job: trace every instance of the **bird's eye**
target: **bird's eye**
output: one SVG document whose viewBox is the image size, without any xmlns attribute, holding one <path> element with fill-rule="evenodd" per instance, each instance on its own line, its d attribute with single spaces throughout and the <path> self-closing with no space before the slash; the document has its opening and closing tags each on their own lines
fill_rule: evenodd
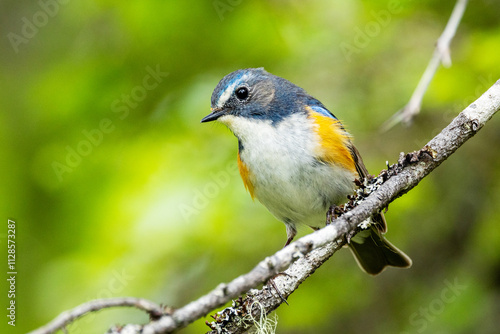
<svg viewBox="0 0 500 334">
<path fill-rule="evenodd" d="M 248 98 L 249 94 L 248 88 L 244 87 L 240 87 L 236 89 L 235 93 L 236 97 L 240 100 L 246 100 Z"/>
</svg>

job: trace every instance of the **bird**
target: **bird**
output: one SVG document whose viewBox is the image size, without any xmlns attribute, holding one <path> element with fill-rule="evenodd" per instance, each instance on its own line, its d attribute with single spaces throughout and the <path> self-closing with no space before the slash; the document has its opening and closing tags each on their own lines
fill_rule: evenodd
<svg viewBox="0 0 500 334">
<path fill-rule="evenodd" d="M 354 193 L 357 187 L 356 182 L 365 180 L 369 175 L 359 152 L 352 142 L 352 138 L 339 119 L 318 100 L 307 93 L 304 89 L 281 77 L 271 74 L 261 67 L 236 70 L 222 78 L 213 91 L 211 98 L 211 112 L 201 120 L 202 123 L 216 121 L 228 127 L 238 140 L 237 164 L 245 187 L 253 199 L 257 199 L 279 220 L 285 224 L 287 237 L 285 247 L 293 241 L 299 226 L 308 226 L 315 230 L 325 226 L 328 209 L 346 202 L 347 196 Z M 383 235 L 388 229 L 383 213 L 379 213 L 371 217 L 367 229 L 361 231 L 348 241 L 348 245 L 361 269 L 372 275 L 380 274 L 387 266 L 409 268 L 413 262 L 408 256 L 389 242 Z"/>
</svg>

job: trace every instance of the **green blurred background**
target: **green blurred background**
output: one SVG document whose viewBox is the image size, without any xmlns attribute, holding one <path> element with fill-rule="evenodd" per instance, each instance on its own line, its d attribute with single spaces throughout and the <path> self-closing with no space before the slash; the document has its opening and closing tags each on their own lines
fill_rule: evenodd
<svg viewBox="0 0 500 334">
<path fill-rule="evenodd" d="M 453 67 L 439 70 L 424 99 L 422 112 L 411 127 L 398 126 L 385 133 L 378 132 L 381 125 L 409 100 L 454 6 L 454 1 L 246 1 L 242 0 L 178 1 L 25 1 L 5 0 L 1 2 L 0 102 L 0 133 L 1 210 L 4 223 L 0 233 L 2 256 L 6 259 L 7 218 L 16 220 L 17 279 L 16 292 L 17 318 L 15 330 L 6 324 L 8 302 L 6 280 L 2 280 L 2 331 L 24 333 L 50 321 L 61 312 L 96 297 L 138 296 L 177 308 L 254 267 L 259 261 L 281 248 L 286 238 L 284 227 L 246 193 L 236 169 L 237 140 L 222 125 L 198 123 L 209 112 L 211 91 L 222 77 L 235 69 L 260 66 L 305 88 L 345 122 L 373 175 L 397 159 L 399 152 L 417 150 L 500 77 L 500 2 L 493 0 L 471 1 L 452 45 Z M 390 240 L 410 255 L 415 263 L 410 270 L 389 269 L 375 278 L 362 273 L 347 250 L 339 252 L 300 287 L 278 311 L 278 333 L 497 333 L 500 310 L 500 117 L 496 116 L 484 129 L 411 192 L 391 204 L 387 216 Z M 130 309 L 112 309 L 86 317 L 68 328 L 68 333 L 103 333 L 111 324 L 148 322 L 145 313 Z M 197 321 L 180 333 L 201 333 L 207 330 L 204 320 Z"/>
</svg>

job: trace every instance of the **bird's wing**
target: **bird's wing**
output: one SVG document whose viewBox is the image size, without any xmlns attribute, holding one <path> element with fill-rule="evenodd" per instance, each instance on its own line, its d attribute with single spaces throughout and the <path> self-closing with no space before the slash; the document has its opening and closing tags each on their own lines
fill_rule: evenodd
<svg viewBox="0 0 500 334">
<path fill-rule="evenodd" d="M 321 105 L 309 105 L 310 110 L 324 117 L 328 117 L 332 119 L 332 124 L 336 124 L 337 127 L 343 132 L 343 136 L 345 141 L 345 145 L 348 149 L 348 154 L 349 154 L 359 178 L 359 180 L 362 184 L 369 176 L 369 174 L 365 166 L 361 156 L 358 150 L 352 143 L 350 139 L 351 137 L 347 131 L 344 128 L 340 121 L 327 109 Z M 372 217 L 373 222 L 379 232 L 386 233 L 387 227 L 384 215 L 381 213 Z M 321 133 L 320 134 L 321 138 L 322 137 L 326 136 Z M 335 158 L 338 159 L 339 155 L 336 155 Z M 336 148 L 338 149 L 338 145 Z M 320 127 L 321 130 L 321 124 Z"/>
</svg>

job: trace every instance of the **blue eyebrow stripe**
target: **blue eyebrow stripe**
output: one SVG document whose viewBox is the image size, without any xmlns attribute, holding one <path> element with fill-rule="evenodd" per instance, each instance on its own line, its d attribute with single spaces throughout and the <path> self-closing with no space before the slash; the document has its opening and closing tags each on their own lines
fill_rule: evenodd
<svg viewBox="0 0 500 334">
<path fill-rule="evenodd" d="M 223 86 L 221 86 L 225 89 L 221 89 L 218 94 L 217 97 L 218 99 L 224 93 L 227 88 L 236 82 L 240 80 L 244 76 L 245 72 L 246 71 L 241 70 L 234 73 L 235 75 L 225 82 L 223 82 Z"/>
</svg>

